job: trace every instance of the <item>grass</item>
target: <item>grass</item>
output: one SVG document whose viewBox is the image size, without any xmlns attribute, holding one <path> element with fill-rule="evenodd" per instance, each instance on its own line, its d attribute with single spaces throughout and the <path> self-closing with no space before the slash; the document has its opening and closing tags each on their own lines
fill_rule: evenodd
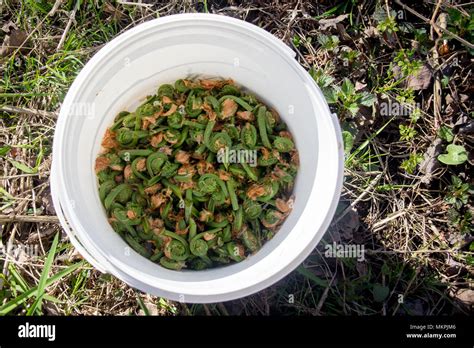
<svg viewBox="0 0 474 348">
<path fill-rule="evenodd" d="M 472 48 L 456 39 L 455 35 L 469 38 L 473 6 L 445 3 L 437 10 L 433 3 L 410 3 L 411 9 L 427 18 L 447 16 L 447 28 L 453 35 L 441 35 L 435 27 L 394 3 L 389 6 L 383 1 L 327 1 L 322 4 L 306 1 L 292 1 L 269 4 L 234 1 L 175 1 L 130 5 L 109 1 L 88 2 L 64 1 L 54 10 L 54 1 L 4 1 L 2 16 L 6 23 L 10 21 L 30 39 L 20 48 L 18 44 L 0 57 L 1 80 L 0 85 L 0 267 L 0 315 L 232 315 L 241 314 L 270 315 L 438 315 L 469 314 L 472 310 L 474 250 L 473 240 L 472 159 L 437 157 L 448 152 L 448 145 L 461 146 L 468 154 L 473 149 L 472 126 Z M 57 224 L 49 190 L 52 141 L 56 116 L 67 90 L 82 67 L 104 44 L 122 32 L 147 20 L 182 12 L 206 12 L 237 17 L 262 27 L 283 40 L 296 51 L 299 63 L 311 73 L 339 118 L 344 132 L 346 163 L 344 189 L 334 221 L 320 244 L 298 269 L 276 284 L 252 296 L 224 303 L 203 305 L 178 303 L 141 293 L 109 275 L 99 273 L 80 258 Z M 366 260 L 326 257 L 327 246 L 334 244 L 364 246 Z M 423 169 L 422 159 L 431 153 L 431 169 Z M 418 75 L 426 63 L 430 72 L 424 79 Z M 69 15 L 78 3 L 78 8 L 67 31 Z M 321 30 L 319 26 L 333 19 L 341 20 Z M 463 298 L 458 294 L 468 291 L 472 300 Z M 35 215 L 43 217 L 42 223 L 32 222 Z M 0 31 L 0 41 L 12 35 Z M 394 105 L 404 112 L 397 114 Z M 35 253 L 26 250 L 33 245 Z"/>
</svg>

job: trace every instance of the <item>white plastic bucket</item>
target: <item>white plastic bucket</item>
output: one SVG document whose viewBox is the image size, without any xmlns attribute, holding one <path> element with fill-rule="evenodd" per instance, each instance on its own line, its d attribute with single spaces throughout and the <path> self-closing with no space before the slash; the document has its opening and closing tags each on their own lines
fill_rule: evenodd
<svg viewBox="0 0 474 348">
<path fill-rule="evenodd" d="M 342 139 L 336 117 L 332 115 L 322 94 L 310 76 L 294 59 L 294 52 L 271 34 L 249 23 L 223 16 L 203 14 L 183 14 L 156 19 L 140 25 L 119 36 L 106 45 L 87 63 L 70 88 L 62 106 L 56 129 L 54 140 L 51 186 L 54 204 L 62 225 L 76 248 L 96 269 L 110 273 L 132 286 L 148 293 L 183 302 L 207 303 L 225 301 L 245 296 L 261 290 L 282 278 L 299 265 L 315 247 L 325 232 L 333 216 L 340 194 L 343 171 Z M 294 136 L 300 157 L 300 165 L 294 192 L 296 198 L 293 210 L 277 234 L 254 255 L 239 263 L 224 267 L 200 271 L 179 271 L 167 270 L 139 255 L 128 246 L 109 224 L 99 199 L 94 164 L 106 128 L 111 125 L 116 114 L 124 109 L 133 110 L 145 96 L 154 94 L 158 86 L 194 74 L 199 74 L 229 78 L 246 87 L 279 112 Z"/>
</svg>

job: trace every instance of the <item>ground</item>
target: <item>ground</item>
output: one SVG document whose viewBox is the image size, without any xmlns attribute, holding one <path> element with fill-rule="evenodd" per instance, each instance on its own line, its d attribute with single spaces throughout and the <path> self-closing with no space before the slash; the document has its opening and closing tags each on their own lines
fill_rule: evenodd
<svg viewBox="0 0 474 348">
<path fill-rule="evenodd" d="M 474 303 L 473 278 L 473 204 L 472 200 L 473 98 L 473 6 L 455 1 L 362 1 L 253 1 L 175 1 L 132 3 L 108 1 L 62 1 L 25 0 L 0 2 L 1 23 L 0 144 L 0 268 L 0 314 L 17 315 L 29 314 L 62 315 L 131 315 L 140 314 L 185 315 L 279 314 L 284 315 L 414 315 L 469 314 Z M 207 12 L 240 18 L 263 28 L 280 38 L 297 53 L 297 60 L 315 78 L 342 124 L 346 155 L 344 189 L 333 223 L 320 244 L 297 270 L 264 291 L 235 301 L 205 305 L 182 304 L 143 294 L 111 276 L 96 271 L 74 250 L 57 221 L 49 190 L 52 139 L 57 115 L 69 86 L 88 59 L 106 43 L 127 29 L 154 18 L 183 12 Z M 327 252 L 332 244 L 364 247 L 365 259 L 330 257 Z"/>
</svg>

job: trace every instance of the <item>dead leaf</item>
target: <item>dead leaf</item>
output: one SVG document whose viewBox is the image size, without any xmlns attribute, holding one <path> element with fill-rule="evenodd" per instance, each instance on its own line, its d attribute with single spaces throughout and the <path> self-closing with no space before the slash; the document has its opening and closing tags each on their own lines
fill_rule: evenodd
<svg viewBox="0 0 474 348">
<path fill-rule="evenodd" d="M 358 91 L 359 91 L 365 88 L 367 86 L 366 82 L 365 84 L 358 81 L 356 81 L 355 86 L 355 90 Z"/>
<path fill-rule="evenodd" d="M 319 29 L 322 30 L 327 30 L 328 28 L 332 28 L 336 29 L 336 24 L 342 21 L 348 17 L 348 14 L 342 14 L 344 15 L 340 15 L 334 18 L 327 19 L 323 19 L 319 20 Z"/>
<path fill-rule="evenodd" d="M 413 316 L 419 316 L 426 315 L 426 311 L 424 307 L 425 307 L 423 303 L 420 299 L 416 299 L 412 300 L 411 299 L 407 299 L 404 301 L 404 305 L 399 307 L 397 313 L 398 314 L 407 314 Z"/>
<path fill-rule="evenodd" d="M 431 144 L 428 148 L 424 155 L 424 158 L 419 167 L 421 172 L 425 175 L 421 178 L 421 182 L 428 184 L 431 182 L 433 176 L 433 172 L 440 167 L 440 163 L 437 159 L 438 155 L 442 153 L 442 139 L 436 138 Z"/>
<path fill-rule="evenodd" d="M 453 128 L 453 131 L 457 134 L 473 134 L 474 132 L 474 120 L 470 120 L 469 122 L 463 124 L 457 125 Z"/>
<path fill-rule="evenodd" d="M 56 215 L 56 214 L 53 203 L 51 194 L 48 192 L 41 197 L 42 205 L 44 208 L 45 212 L 49 215 Z"/>
<path fill-rule="evenodd" d="M 364 30 L 364 35 L 368 38 L 372 38 L 378 36 L 379 34 L 378 30 L 373 26 L 370 26 L 365 29 Z"/>
<path fill-rule="evenodd" d="M 235 114 L 238 108 L 238 106 L 236 102 L 234 100 L 230 99 L 225 99 L 222 104 L 222 108 L 221 115 L 223 119 L 229 118 Z"/>
<path fill-rule="evenodd" d="M 367 275 L 368 273 L 368 267 L 366 262 L 357 262 L 356 265 L 356 270 L 358 271 L 359 275 L 359 276 L 363 277 Z"/>
<path fill-rule="evenodd" d="M 352 240 L 354 232 L 358 229 L 360 225 L 360 221 L 358 212 L 356 210 L 352 209 L 337 223 L 337 227 L 338 227 L 341 234 L 341 237 L 346 240 Z"/>
<path fill-rule="evenodd" d="M 7 34 L 4 39 L 2 46 L 0 50 L 0 57 L 4 57 L 10 54 L 15 51 L 18 47 L 22 46 L 26 40 L 28 36 L 26 32 L 20 29 L 11 21 L 6 24 L 2 26 L 2 30 Z M 24 47 L 19 52 L 25 53 L 28 49 Z"/>
<path fill-rule="evenodd" d="M 110 17 L 107 18 L 107 21 L 111 21 L 118 22 L 125 18 L 125 14 L 116 7 L 111 3 L 109 2 L 105 2 L 104 7 L 104 12 L 108 14 Z"/>
<path fill-rule="evenodd" d="M 160 314 L 160 312 L 156 304 L 152 303 L 154 302 L 144 301 L 143 300 L 143 304 L 146 308 L 150 316 L 156 316 Z M 142 309 L 140 309 L 138 313 L 138 315 L 144 316 L 146 314 L 144 310 Z"/>
<path fill-rule="evenodd" d="M 406 86 L 407 88 L 411 88 L 414 90 L 422 90 L 426 89 L 430 85 L 433 75 L 433 74 L 430 68 L 427 64 L 424 64 L 421 68 L 416 74 L 412 76 L 412 75 L 408 76 L 406 82 Z"/>
<path fill-rule="evenodd" d="M 463 288 L 465 289 L 459 289 L 453 296 L 458 300 L 464 304 L 469 306 L 473 306 L 474 304 L 474 290 Z"/>
</svg>

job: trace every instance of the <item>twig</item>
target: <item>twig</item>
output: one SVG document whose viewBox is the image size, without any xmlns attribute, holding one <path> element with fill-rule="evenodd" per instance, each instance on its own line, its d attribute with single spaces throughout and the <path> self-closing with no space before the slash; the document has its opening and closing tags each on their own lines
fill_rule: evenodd
<svg viewBox="0 0 474 348">
<path fill-rule="evenodd" d="M 445 29 L 439 26 L 435 23 L 431 23 L 431 21 L 427 18 L 419 13 L 408 6 L 402 3 L 398 0 L 394 0 L 395 2 L 396 3 L 404 9 L 421 19 L 428 23 L 430 23 L 437 29 L 451 36 L 458 41 L 462 43 L 466 46 L 472 49 L 474 49 L 474 44 L 473 44 L 462 38 L 456 34 L 453 33 L 447 29 Z"/>
<path fill-rule="evenodd" d="M 439 10 L 440 6 L 443 1 L 442 0 L 438 0 L 434 11 L 431 18 L 430 23 L 432 26 L 431 26 L 430 30 L 430 34 L 431 40 L 434 40 L 433 28 L 437 33 L 439 37 L 441 34 L 439 30 L 434 26 L 432 24 L 435 23 L 436 23 L 436 17 Z"/>
<path fill-rule="evenodd" d="M 328 294 L 329 291 L 332 285 L 336 275 L 335 272 L 330 282 L 326 288 L 325 289 L 320 299 L 316 308 L 316 315 L 320 315 L 320 312 L 327 298 Z"/>
<path fill-rule="evenodd" d="M 344 216 L 352 210 L 355 205 L 359 202 L 371 191 L 372 191 L 377 184 L 381 177 L 382 177 L 383 173 L 379 173 L 374 179 L 367 188 L 363 191 L 361 195 L 354 200 L 335 220 L 331 223 L 331 227 L 335 226 Z"/>
<path fill-rule="evenodd" d="M 2 274 L 6 276 L 7 274 L 8 276 L 8 270 L 9 262 L 11 258 L 9 256 L 8 258 L 8 253 L 11 249 L 15 238 L 17 227 L 16 229 L 16 226 L 13 228 L 7 243 L 7 249 L 6 247 L 7 253 L 3 266 Z M 3 281 L 0 285 L 0 291 L 3 287 Z"/>
<path fill-rule="evenodd" d="M 55 3 L 52 8 L 48 14 L 48 16 L 52 16 L 56 13 L 63 1 L 64 0 L 56 0 Z"/>
<path fill-rule="evenodd" d="M 149 8 L 153 6 L 153 4 L 150 4 L 138 2 L 130 2 L 126 1 L 118 0 L 117 3 L 122 5 L 139 6 L 147 8 Z"/>
<path fill-rule="evenodd" d="M 433 96 L 433 104 L 434 120 L 434 124 L 435 130 L 439 129 L 441 121 L 442 95 L 442 87 L 439 70 L 434 73 Z M 432 51 L 432 55 L 434 64 L 439 66 L 439 62 L 438 43 L 442 36 L 439 30 L 436 31 L 439 37 L 436 41 Z M 446 15 L 447 14 L 443 13 L 439 15 L 440 21 L 440 28 L 445 29 L 446 27 Z M 433 20 L 432 26 L 434 22 Z M 434 26 L 431 27 L 434 28 Z"/>
<path fill-rule="evenodd" d="M 62 47 L 66 38 L 68 32 L 71 26 L 74 19 L 75 19 L 75 15 L 80 5 L 81 1 L 79 0 L 77 0 L 73 9 L 69 15 L 69 19 L 67 24 L 56 49 L 56 51 L 59 51 Z"/>
<path fill-rule="evenodd" d="M 41 216 L 23 215 L 12 215 L 14 216 L 6 215 L 0 215 L 0 223 L 17 222 L 22 222 L 43 223 L 58 223 L 59 221 L 58 217 L 50 215 L 51 216 L 45 215 Z"/>
<path fill-rule="evenodd" d="M 225 316 L 229 316 L 229 314 L 226 308 L 223 303 L 218 303 L 217 306 L 222 314 Z"/>
<path fill-rule="evenodd" d="M 373 224 L 372 228 L 375 230 L 376 230 L 380 227 L 382 227 L 388 222 L 392 220 L 402 216 L 406 214 L 408 212 L 404 211 L 401 211 L 388 217 Z"/>
<path fill-rule="evenodd" d="M 15 113 L 32 115 L 36 115 L 54 118 L 56 119 L 59 115 L 55 112 L 51 112 L 43 110 L 34 109 L 19 107 L 7 105 L 4 105 L 0 107 L 0 111 Z"/>
<path fill-rule="evenodd" d="M 205 304 L 203 304 L 203 307 L 205 311 L 207 317 L 208 316 L 212 316 L 211 311 L 210 311 L 208 306 Z"/>
<path fill-rule="evenodd" d="M 409 291 L 414 281 L 417 277 L 419 273 L 421 268 L 419 267 L 418 267 L 415 272 L 415 273 L 408 283 L 403 294 L 403 298 L 405 298 L 405 297 Z M 401 302 L 397 300 L 397 304 L 395 308 L 392 313 L 392 315 L 395 315 L 397 312 L 400 306 Z"/>
<path fill-rule="evenodd" d="M 447 58 L 440 64 L 437 66 L 433 66 L 434 73 L 435 72 L 437 72 L 443 69 L 455 58 L 460 55 L 467 53 L 467 51 L 465 50 L 459 50 L 455 52 Z"/>
</svg>

